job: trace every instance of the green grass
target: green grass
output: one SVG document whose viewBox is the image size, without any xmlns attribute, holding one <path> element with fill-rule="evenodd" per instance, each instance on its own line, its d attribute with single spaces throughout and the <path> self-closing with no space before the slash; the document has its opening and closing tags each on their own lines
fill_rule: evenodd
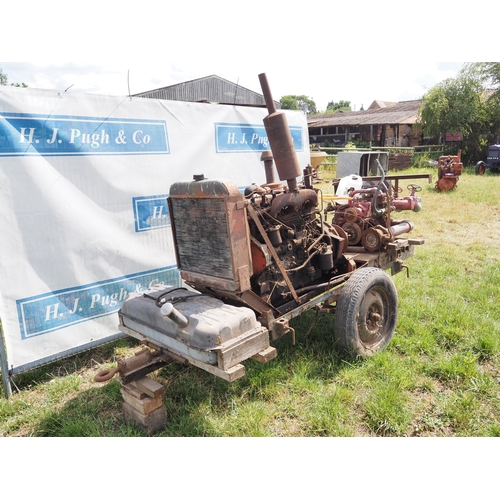
<svg viewBox="0 0 500 500">
<path fill-rule="evenodd" d="M 167 411 L 167 423 L 160 436 L 500 436 L 500 231 L 500 174 L 475 175 L 473 168 L 466 168 L 454 191 L 437 193 L 433 184 L 422 186 L 423 210 L 418 213 L 403 213 L 402 218 L 410 218 L 416 226 L 411 236 L 425 239 L 425 244 L 416 248 L 415 256 L 407 261 L 409 279 L 404 272 L 394 276 L 399 298 L 399 317 L 394 338 L 386 350 L 368 359 L 346 359 L 336 353 L 333 338 L 333 316 L 309 312 L 293 320 L 297 345 L 287 336 L 274 343 L 279 357 L 266 364 L 246 360 L 246 376 L 232 383 L 225 382 L 199 369 L 178 364 L 169 365 L 151 375 L 166 387 L 164 401 Z M 122 415 L 120 387 L 116 379 L 100 385 L 92 379 L 99 370 L 115 366 L 117 359 L 128 357 L 139 347 L 134 339 L 123 339 L 87 353 L 18 376 L 13 380 L 19 389 L 8 399 L 0 397 L 0 436 L 146 436 L 139 428 L 125 423 Z M 328 191 L 331 173 L 325 170 L 323 190 Z M 403 173 L 420 172 L 425 170 L 410 170 Z"/>
</svg>

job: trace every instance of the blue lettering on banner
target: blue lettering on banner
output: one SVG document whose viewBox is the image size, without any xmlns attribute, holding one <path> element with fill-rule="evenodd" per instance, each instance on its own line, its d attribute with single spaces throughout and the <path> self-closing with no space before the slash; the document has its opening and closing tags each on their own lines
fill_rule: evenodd
<svg viewBox="0 0 500 500">
<path fill-rule="evenodd" d="M 216 147 L 216 153 L 233 153 L 270 150 L 269 142 L 265 128 L 263 125 L 220 123 L 215 123 Z M 302 127 L 298 126 L 291 126 L 289 127 L 293 142 L 296 151 L 303 151 L 304 146 L 303 141 Z"/>
<path fill-rule="evenodd" d="M 135 223 L 135 231 L 140 232 L 152 230 L 169 226 L 170 222 L 167 199 L 168 195 L 157 195 L 153 196 L 133 197 L 133 207 Z"/>
<path fill-rule="evenodd" d="M 33 155 L 50 156 L 151 154 L 170 154 L 169 147 L 166 121 L 156 120 L 122 119 L 61 116 L 52 116 L 24 114 L 0 113 L 0 156 L 29 156 Z"/>
<path fill-rule="evenodd" d="M 117 312 L 128 295 L 133 292 L 142 292 L 157 284 L 176 286 L 181 286 L 180 274 L 175 266 L 158 269 L 62 290 L 55 291 L 32 297 L 21 299 L 16 301 L 21 334 L 23 340 L 51 332 Z"/>
</svg>

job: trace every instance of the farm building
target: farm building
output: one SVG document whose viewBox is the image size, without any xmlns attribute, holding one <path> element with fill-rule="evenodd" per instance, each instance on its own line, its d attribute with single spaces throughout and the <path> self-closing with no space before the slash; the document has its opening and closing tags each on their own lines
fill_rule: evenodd
<svg viewBox="0 0 500 500">
<path fill-rule="evenodd" d="M 205 102 L 223 104 L 249 106 L 265 107 L 265 101 L 264 96 L 258 93 L 231 82 L 215 75 L 209 76 L 140 93 L 134 95 L 134 97 L 139 97 L 170 100 L 194 102 Z M 280 103 L 275 101 L 276 108 L 281 108 Z"/>
<path fill-rule="evenodd" d="M 384 147 L 397 146 L 414 146 L 422 144 L 422 133 L 414 129 L 421 100 L 405 101 L 397 103 L 375 100 L 368 109 L 361 111 L 340 111 L 334 114 L 320 114 L 308 117 L 309 139 L 311 144 L 327 144 L 341 147 L 347 142 L 353 140 L 371 141 L 374 146 Z M 263 95 L 215 75 L 205 77 L 135 94 L 136 97 L 195 102 L 203 102 L 233 105 L 265 107 L 265 100 Z M 277 109 L 281 108 L 280 101 L 274 101 Z"/>
<path fill-rule="evenodd" d="M 374 146 L 385 147 L 410 147 L 422 144 L 422 134 L 419 129 L 415 130 L 418 110 L 422 102 L 418 100 L 394 103 L 375 100 L 367 110 L 359 111 L 340 111 L 334 114 L 324 114 L 309 116 L 308 121 L 310 143 L 320 145 L 326 142 L 333 146 L 341 147 L 349 141 L 356 140 L 371 142 Z"/>
</svg>

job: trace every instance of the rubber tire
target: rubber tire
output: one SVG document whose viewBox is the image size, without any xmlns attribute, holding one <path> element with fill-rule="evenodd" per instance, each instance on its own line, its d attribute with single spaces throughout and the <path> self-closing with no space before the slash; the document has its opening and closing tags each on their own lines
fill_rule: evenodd
<svg viewBox="0 0 500 500">
<path fill-rule="evenodd" d="M 486 169 L 484 165 L 484 162 L 481 161 L 477 163 L 476 168 L 476 172 L 475 170 L 476 175 L 482 175 L 484 174 Z"/>
<path fill-rule="evenodd" d="M 387 272 L 378 268 L 371 267 L 357 270 L 349 279 L 344 286 L 337 302 L 334 323 L 334 335 L 339 352 L 353 356 L 369 357 L 385 348 L 391 340 L 396 328 L 398 304 L 397 291 L 393 281 Z M 373 319 L 376 314 L 382 318 L 382 324 L 370 329 L 365 320 Z"/>
</svg>

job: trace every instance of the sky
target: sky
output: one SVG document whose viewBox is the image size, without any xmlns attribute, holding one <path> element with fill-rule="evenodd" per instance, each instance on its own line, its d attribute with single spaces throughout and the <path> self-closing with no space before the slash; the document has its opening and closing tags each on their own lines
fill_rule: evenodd
<svg viewBox="0 0 500 500">
<path fill-rule="evenodd" d="M 406 5 L 360 0 L 354 3 L 317 0 L 313 3 L 285 3 L 274 0 L 256 0 L 244 3 L 226 0 L 212 0 L 208 3 L 158 2 L 144 0 L 140 3 L 94 0 L 73 4 L 57 0 L 29 3 L 10 2 L 2 7 L 1 56 L 0 66 L 11 83 L 26 83 L 29 87 L 125 96 L 215 74 L 261 94 L 258 74 L 266 73 L 273 98 L 278 101 L 283 95 L 305 95 L 314 101 L 319 111 L 325 110 L 330 101 L 350 100 L 352 109 L 367 108 L 374 100 L 397 101 L 419 99 L 432 87 L 446 78 L 455 77 L 463 61 L 488 60 L 488 51 L 495 51 L 494 45 L 465 34 L 458 26 L 483 24 L 485 19 L 480 7 L 483 0 L 477 0 L 474 10 L 452 9 L 449 3 L 422 0 L 409 9 Z M 474 44 L 481 49 L 475 52 Z"/>
<path fill-rule="evenodd" d="M 446 78 L 455 77 L 463 63 L 421 62 L 412 66 L 411 71 L 401 71 L 400 66 L 390 63 L 357 65 L 349 62 L 338 62 L 335 68 L 322 72 L 324 77 L 312 78 L 301 67 L 288 68 L 262 60 L 242 67 L 230 64 L 222 59 L 201 63 L 192 59 L 186 59 L 181 66 L 165 61 L 159 64 L 142 63 L 129 67 L 118 63 L 106 64 L 87 62 L 0 62 L 0 67 L 7 76 L 9 83 L 25 83 L 31 88 L 53 89 L 77 92 L 124 96 L 138 93 L 215 74 L 256 92 L 262 93 L 258 75 L 265 72 L 274 99 L 278 100 L 285 95 L 305 95 L 314 101 L 318 111 L 325 110 L 329 101 L 350 100 L 352 110 L 366 109 L 375 99 L 396 102 L 421 98 L 427 90 Z"/>
</svg>

